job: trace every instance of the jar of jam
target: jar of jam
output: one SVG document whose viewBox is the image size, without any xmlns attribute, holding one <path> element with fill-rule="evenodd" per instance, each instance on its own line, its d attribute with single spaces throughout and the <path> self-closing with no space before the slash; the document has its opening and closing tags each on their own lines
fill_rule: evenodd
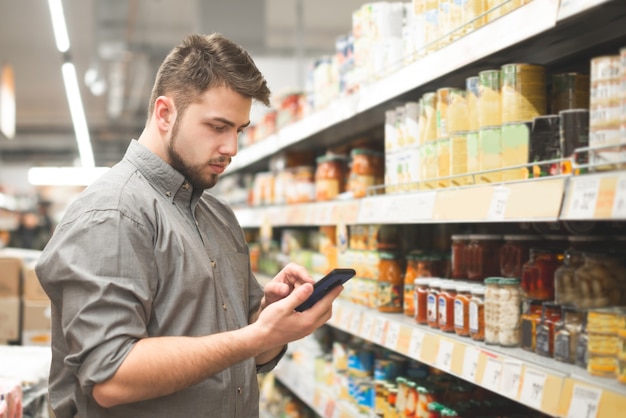
<svg viewBox="0 0 626 418">
<path fill-rule="evenodd" d="M 546 300 L 554 300 L 554 290 L 555 272 L 561 265 L 564 257 L 562 249 L 532 248 L 530 251 L 530 260 L 522 267 L 522 288 L 526 298 Z"/>
<path fill-rule="evenodd" d="M 417 268 L 416 253 L 410 253 L 406 255 L 406 266 L 404 278 L 403 309 L 405 315 L 413 317 L 415 315 L 414 298 L 414 282 L 417 277 Z"/>
<path fill-rule="evenodd" d="M 439 314 L 438 313 L 438 302 L 441 283 L 441 280 L 431 280 L 429 284 L 429 292 L 427 298 L 427 322 L 430 327 L 435 328 L 439 328 L 438 321 Z"/>
<path fill-rule="evenodd" d="M 562 306 L 562 319 L 557 323 L 554 341 L 554 358 L 555 360 L 571 364 L 575 364 L 576 347 L 578 342 L 578 338 L 582 330 L 582 325 L 584 313 L 583 311 L 572 306 Z"/>
<path fill-rule="evenodd" d="M 504 235 L 504 242 L 500 250 L 500 274 L 504 277 L 516 278 L 520 279 L 522 267 L 529 259 L 530 255 L 530 248 L 539 241 L 536 235 Z"/>
<path fill-rule="evenodd" d="M 379 252 L 377 290 L 377 309 L 381 312 L 403 312 L 403 295 L 404 273 L 399 255 L 394 252 Z"/>
<path fill-rule="evenodd" d="M 429 283 L 434 279 L 426 278 L 419 278 L 414 280 L 414 318 L 418 324 L 428 324 L 428 305 Z"/>
<path fill-rule="evenodd" d="M 579 292 L 580 289 L 575 280 L 575 271 L 584 264 L 583 252 L 569 247 L 564 253 L 563 264 L 555 270 L 554 276 L 555 282 L 555 301 L 562 305 L 566 305 L 579 306 L 583 304 L 582 296 Z"/>
<path fill-rule="evenodd" d="M 501 278 L 499 281 L 499 298 L 498 296 L 499 310 L 498 338 L 500 346 L 509 347 L 515 347 L 520 345 L 520 326 L 521 312 L 522 294 L 519 279 L 511 278 Z"/>
<path fill-rule="evenodd" d="M 502 236 L 498 235 L 480 234 L 476 235 L 470 235 L 470 241 L 468 245 L 467 259 L 467 278 L 470 280 L 483 280 L 488 277 L 498 276 L 500 272 L 499 254 Z"/>
<path fill-rule="evenodd" d="M 315 193 L 317 201 L 325 201 L 335 199 L 337 196 L 345 191 L 347 175 L 347 158 L 339 155 L 328 154 L 316 158 L 315 185 Z"/>
<path fill-rule="evenodd" d="M 528 299 L 523 302 L 523 312 L 521 318 L 521 348 L 527 351 L 535 352 L 536 342 L 536 329 L 541 321 L 542 307 L 543 301 L 535 299 Z"/>
<path fill-rule="evenodd" d="M 440 290 L 438 300 L 438 323 L 439 329 L 445 332 L 454 332 L 454 304 L 456 293 L 456 284 L 451 281 L 443 281 L 440 286 Z"/>
<path fill-rule="evenodd" d="M 368 188 L 378 185 L 383 184 L 384 180 L 384 154 L 374 150 L 363 148 L 356 148 L 351 151 L 351 167 L 347 187 L 347 191 L 352 192 L 354 198 L 360 198 L 366 196 Z"/>
<path fill-rule="evenodd" d="M 485 287 L 481 285 L 474 285 L 471 290 L 471 297 L 469 303 L 469 329 L 471 338 L 476 341 L 484 341 L 485 330 L 484 315 L 484 305 Z"/>
<path fill-rule="evenodd" d="M 469 306 L 471 295 L 472 285 L 466 284 L 457 284 L 456 289 L 456 295 L 454 301 L 454 332 L 460 336 L 470 336 L 469 323 Z"/>
<path fill-rule="evenodd" d="M 485 286 L 484 311 L 485 331 L 485 343 L 490 344 L 499 344 L 499 326 L 500 322 L 499 311 L 500 305 L 499 301 L 500 293 L 500 284 L 499 286 L 500 278 L 496 277 L 491 277 L 484 280 Z"/>
<path fill-rule="evenodd" d="M 462 235 L 456 234 L 451 236 L 452 243 L 451 246 L 451 278 L 462 279 L 467 278 L 467 270 L 465 256 L 466 249 L 469 242 L 469 235 Z"/>
<path fill-rule="evenodd" d="M 561 318 L 561 307 L 559 304 L 552 302 L 543 302 L 542 307 L 542 313 L 541 322 L 537 328 L 536 333 L 536 345 L 535 352 L 540 355 L 549 357 L 553 356 L 554 345 L 555 325 Z"/>
</svg>

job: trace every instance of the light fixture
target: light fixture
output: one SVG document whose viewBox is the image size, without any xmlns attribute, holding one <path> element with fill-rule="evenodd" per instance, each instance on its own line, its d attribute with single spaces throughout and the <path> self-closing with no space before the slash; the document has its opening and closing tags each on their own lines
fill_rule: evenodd
<svg viewBox="0 0 626 418">
<path fill-rule="evenodd" d="M 57 48 L 60 52 L 64 53 L 68 51 L 70 47 L 69 38 L 63 9 L 62 0 L 48 0 L 49 7 L 51 15 L 54 34 Z"/>
<path fill-rule="evenodd" d="M 106 167 L 31 167 L 28 172 L 28 180 L 30 184 L 38 186 L 87 186 L 106 172 L 110 168 Z"/>
<path fill-rule="evenodd" d="M 82 166 L 86 168 L 91 168 L 95 167 L 95 163 L 87 124 L 79 89 L 78 81 L 74 64 L 70 62 L 65 62 L 62 66 L 62 71 L 65 88 L 76 138 Z"/>
<path fill-rule="evenodd" d="M 14 139 L 16 126 L 16 114 L 15 91 L 15 82 L 13 69 L 10 65 L 5 65 L 0 68 L 0 131 L 7 139 Z"/>
</svg>

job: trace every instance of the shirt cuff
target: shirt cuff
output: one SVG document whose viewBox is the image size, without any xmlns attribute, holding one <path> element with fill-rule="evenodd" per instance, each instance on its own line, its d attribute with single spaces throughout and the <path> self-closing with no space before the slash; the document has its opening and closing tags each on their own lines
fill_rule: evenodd
<svg viewBox="0 0 626 418">
<path fill-rule="evenodd" d="M 276 366 L 279 361 L 280 361 L 287 351 L 288 345 L 285 345 L 278 355 L 275 358 L 264 364 L 256 366 L 256 370 L 257 374 L 266 373 L 267 373 L 273 370 Z"/>
</svg>

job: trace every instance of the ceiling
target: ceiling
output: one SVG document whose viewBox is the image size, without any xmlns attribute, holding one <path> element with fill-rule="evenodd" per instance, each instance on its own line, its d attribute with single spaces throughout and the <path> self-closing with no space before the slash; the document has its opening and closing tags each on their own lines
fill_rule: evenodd
<svg viewBox="0 0 626 418">
<path fill-rule="evenodd" d="M 16 136 L 11 141 L 0 134 L 0 167 L 15 164 L 34 166 L 61 165 L 76 165 L 78 152 L 61 74 L 61 64 L 68 58 L 76 65 L 96 166 L 109 166 L 121 159 L 130 139 L 139 135 L 144 124 L 151 85 L 158 65 L 172 47 L 189 33 L 221 32 L 249 50 L 255 59 L 294 59 L 301 73 L 309 59 L 333 52 L 335 38 L 351 31 L 351 16 L 366 0 L 227 0 L 63 0 L 71 47 L 65 58 L 56 48 L 47 0 L 0 0 L 0 65 L 11 65 L 15 76 L 16 116 Z M 266 74 L 270 87 L 275 91 L 280 88 L 280 76 L 273 79 Z M 95 83 L 86 84 L 86 74 L 96 74 Z M 106 88 L 100 96 L 97 91 L 100 81 L 106 82 Z M 291 78 L 302 80 L 303 73 Z"/>
</svg>

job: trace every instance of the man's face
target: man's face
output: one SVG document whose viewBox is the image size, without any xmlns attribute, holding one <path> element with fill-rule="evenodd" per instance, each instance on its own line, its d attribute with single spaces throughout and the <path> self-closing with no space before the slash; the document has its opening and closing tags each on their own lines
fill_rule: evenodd
<svg viewBox="0 0 626 418">
<path fill-rule="evenodd" d="M 211 188 L 217 183 L 218 177 L 225 169 L 237 152 L 238 142 L 238 136 L 249 123 L 249 118 L 252 100 L 224 86 L 218 86 L 210 89 L 201 96 L 201 100 L 190 104 L 181 117 L 179 113 L 172 129 L 168 152 L 169 163 L 176 169 L 184 175 L 194 188 L 205 189 Z"/>
</svg>

